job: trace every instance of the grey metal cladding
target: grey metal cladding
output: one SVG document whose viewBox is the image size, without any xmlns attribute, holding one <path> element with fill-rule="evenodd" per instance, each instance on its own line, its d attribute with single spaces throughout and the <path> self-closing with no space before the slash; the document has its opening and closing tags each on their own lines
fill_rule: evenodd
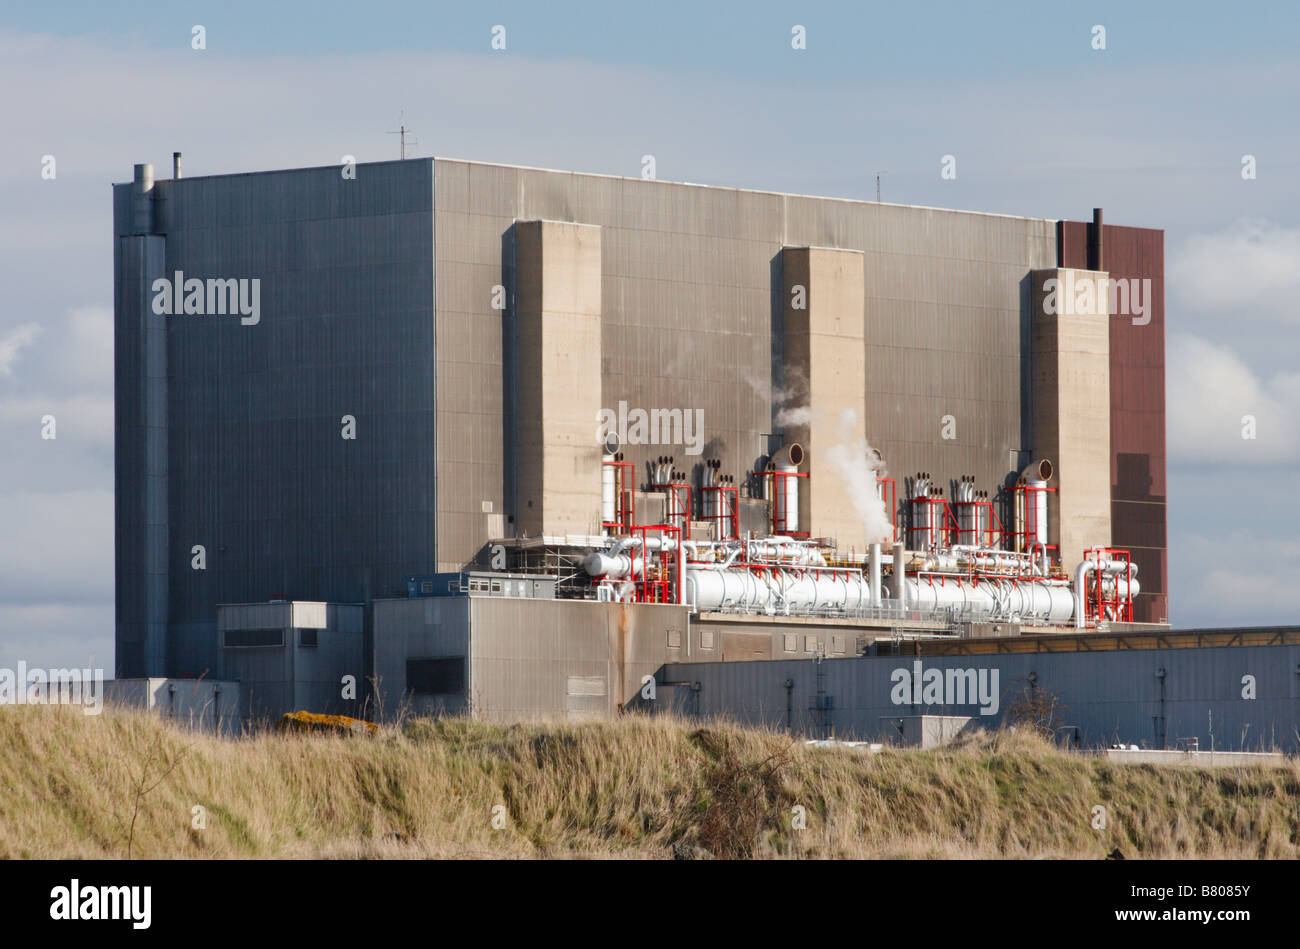
<svg viewBox="0 0 1300 949">
<path fill-rule="evenodd" d="M 687 472 L 706 456 L 723 458 L 725 470 L 742 478 L 768 449 L 772 424 L 772 357 L 780 348 L 778 255 L 783 245 L 830 246 L 864 251 L 866 307 L 866 379 L 864 402 L 867 436 L 899 477 L 923 469 L 945 479 L 972 473 L 990 491 L 1004 481 L 1012 449 L 1028 449 L 1022 438 L 1022 320 L 1028 271 L 1055 263 L 1055 226 L 1046 220 L 698 186 L 438 159 L 435 165 L 439 430 L 439 569 L 455 570 L 478 552 L 486 538 L 482 500 L 502 511 L 502 313 L 491 308 L 492 287 L 502 280 L 503 239 L 514 220 L 552 219 L 602 226 L 602 382 L 604 407 L 703 409 L 705 452 L 688 457 L 682 445 L 624 446 L 641 477 L 645 460 L 670 453 Z M 954 416 L 956 439 L 941 438 L 941 421 Z"/>
<path fill-rule="evenodd" d="M 1198 737 L 1201 749 L 1265 750 L 1279 748 L 1294 753 L 1300 745 L 1300 675 L 1300 645 L 1241 645 L 1223 647 L 1136 649 L 917 657 L 908 655 L 828 659 L 819 667 L 809 660 L 668 664 L 662 671 L 662 680 L 699 682 L 699 690 L 664 690 L 665 705 L 693 715 L 721 716 L 743 724 L 784 728 L 789 706 L 795 732 L 816 736 L 819 730 L 832 730 L 838 738 L 890 739 L 887 719 L 907 714 L 973 714 L 979 726 L 998 728 L 1032 684 L 1042 699 L 1056 703 L 1054 728 L 1077 728 L 1084 747 L 1140 742 L 1144 747 L 1176 747 L 1178 739 Z M 918 661 L 925 670 L 972 669 L 996 674 L 996 709 L 982 715 L 977 703 L 924 705 L 895 704 L 896 686 L 907 683 Z M 831 712 L 822 724 L 811 710 L 819 689 L 831 697 Z M 1255 698 L 1243 698 L 1243 679 L 1254 677 Z"/>
<path fill-rule="evenodd" d="M 261 280 L 261 322 L 245 327 L 234 317 L 176 316 L 168 325 L 169 619 L 167 674 L 196 674 L 215 665 L 215 604 L 259 601 L 275 595 L 354 603 L 401 592 L 407 574 L 459 569 L 479 551 L 505 506 L 503 312 L 493 307 L 494 288 L 508 279 L 506 236 L 515 220 L 552 219 L 602 226 L 602 405 L 703 411 L 702 452 L 688 456 L 685 444 L 624 446 L 640 477 L 646 459 L 669 453 L 688 474 L 705 457 L 723 458 L 724 470 L 742 479 L 771 447 L 773 354 L 781 352 L 779 252 L 784 245 L 828 245 L 864 251 L 867 375 L 863 400 L 868 437 L 898 475 L 922 469 L 950 478 L 970 473 L 991 489 L 1007 474 L 1009 449 L 1021 447 L 1024 280 L 1031 269 L 1055 264 L 1055 230 L 1048 221 L 421 158 L 358 166 L 354 181 L 333 167 L 156 182 L 155 227 L 165 240 L 165 273 Z M 131 450 L 133 417 L 118 396 L 119 645 L 125 657 L 142 648 L 143 594 L 128 582 L 142 527 L 129 501 L 143 475 Z M 119 388 L 141 373 L 138 353 L 120 327 L 115 359 Z M 113 196 L 116 231 L 128 229 L 130 187 L 119 186 Z M 343 415 L 356 417 L 356 440 L 339 438 Z M 940 439 L 940 419 L 952 414 L 958 438 Z M 191 549 L 206 548 L 207 570 L 190 569 Z"/>
<path fill-rule="evenodd" d="M 115 501 L 116 675 L 121 676 L 163 675 L 166 617 L 166 480 L 165 437 L 159 437 L 165 422 L 166 393 L 165 340 L 165 327 L 148 307 L 148 290 L 165 265 L 163 239 L 154 235 L 118 236 L 114 241 L 116 374 L 115 379 Z"/>
<path fill-rule="evenodd" d="M 173 674 L 196 674 L 215 667 L 215 636 L 194 634 L 215 617 L 217 604 L 263 601 L 275 595 L 350 603 L 401 590 L 404 575 L 430 570 L 435 558 L 434 493 L 432 162 L 427 160 L 359 166 L 354 181 L 329 168 L 160 182 L 160 230 L 166 230 L 166 275 L 182 270 L 188 278 L 257 278 L 261 281 L 260 323 L 244 327 L 236 316 L 172 316 L 169 323 L 171 622 L 167 665 Z M 118 379 L 130 378 L 134 356 L 118 345 Z M 206 547 L 206 570 L 190 569 L 193 545 Z M 344 415 L 356 418 L 356 439 L 341 438 Z"/>
</svg>

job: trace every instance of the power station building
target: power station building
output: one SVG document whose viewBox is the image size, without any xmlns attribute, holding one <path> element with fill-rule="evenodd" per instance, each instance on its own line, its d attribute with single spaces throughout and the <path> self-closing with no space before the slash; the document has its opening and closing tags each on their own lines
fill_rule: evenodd
<svg viewBox="0 0 1300 949">
<path fill-rule="evenodd" d="M 391 709 L 606 715 L 637 701 L 647 680 L 689 662 L 856 656 L 882 639 L 1166 625 L 1163 231 L 1112 225 L 988 214 L 436 159 L 159 180 L 147 164 L 114 190 L 117 676 L 213 677 L 265 683 L 310 667 L 311 689 L 262 685 L 261 693 L 329 702 L 329 682 L 351 676 L 363 689 L 320 711 L 357 711 L 364 695 Z"/>
</svg>

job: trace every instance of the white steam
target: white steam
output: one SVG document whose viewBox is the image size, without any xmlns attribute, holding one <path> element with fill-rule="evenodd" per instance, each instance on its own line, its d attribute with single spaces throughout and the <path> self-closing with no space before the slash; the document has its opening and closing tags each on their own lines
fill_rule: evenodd
<svg viewBox="0 0 1300 949">
<path fill-rule="evenodd" d="M 780 411 L 789 403 L 797 399 L 806 398 L 807 388 L 807 379 L 797 367 L 788 367 L 785 372 L 785 385 L 774 386 L 769 379 L 760 378 L 749 372 L 744 372 L 744 380 L 759 398 L 770 401 L 773 409 Z M 779 413 L 776 419 L 776 424 L 781 425 Z"/>
<path fill-rule="evenodd" d="M 859 417 L 854 409 L 846 408 L 840 413 L 837 424 L 837 442 L 824 453 L 840 476 L 864 527 L 867 543 L 892 543 L 893 528 L 885 502 L 878 494 L 876 478 L 882 463 L 864 437 L 854 435 Z"/>
<path fill-rule="evenodd" d="M 777 428 L 783 428 L 787 426 L 810 425 L 814 417 L 814 411 L 808 407 L 789 407 L 778 410 L 773 421 Z"/>
</svg>

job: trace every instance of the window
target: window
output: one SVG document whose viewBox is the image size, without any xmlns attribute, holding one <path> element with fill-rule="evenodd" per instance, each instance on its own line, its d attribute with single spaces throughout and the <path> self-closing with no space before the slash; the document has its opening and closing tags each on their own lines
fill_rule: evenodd
<svg viewBox="0 0 1300 949">
<path fill-rule="evenodd" d="M 491 593 L 498 594 L 502 592 L 502 585 L 500 580 L 491 580 Z"/>
<path fill-rule="evenodd" d="M 299 632 L 299 647 L 314 647 L 318 645 L 318 629 L 301 629 Z"/>
<path fill-rule="evenodd" d="M 226 648 L 282 647 L 284 643 L 284 629 L 245 629 L 241 630 L 226 630 L 223 637 L 223 643 Z"/>
<path fill-rule="evenodd" d="M 430 659 L 413 659 L 407 661 L 407 690 L 418 694 L 435 695 L 462 692 L 465 687 L 465 657 Z"/>
<path fill-rule="evenodd" d="M 797 634 L 784 634 L 784 643 L 783 647 L 785 652 L 792 653 L 796 652 L 798 648 L 797 641 L 798 639 Z"/>
</svg>

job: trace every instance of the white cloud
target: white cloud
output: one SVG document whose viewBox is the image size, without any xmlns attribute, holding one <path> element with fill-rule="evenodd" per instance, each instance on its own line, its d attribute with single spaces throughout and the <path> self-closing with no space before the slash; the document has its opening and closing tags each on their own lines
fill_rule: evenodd
<svg viewBox="0 0 1300 949">
<path fill-rule="evenodd" d="M 40 332 L 41 328 L 39 324 L 29 322 L 19 325 L 0 338 L 0 375 L 10 376 L 19 353 L 24 347 L 32 343 Z"/>
<path fill-rule="evenodd" d="M 65 445 L 73 440 L 90 449 L 112 451 L 114 438 L 114 409 L 112 393 L 91 395 L 49 396 L 35 395 L 0 399 L 0 436 L 10 445 L 28 439 L 38 442 L 42 441 L 43 418 L 47 415 L 53 416 L 55 421 L 55 440 Z"/>
<path fill-rule="evenodd" d="M 1089 132 L 1092 148 L 1082 158 L 1068 124 L 1025 122 L 1078 91 L 1072 70 L 955 84 L 923 74 L 821 84 L 575 61 L 541 62 L 518 56 L 399 53 L 243 56 L 141 47 L 132 40 L 19 35 L 0 31 L 0 83 L 25 92 L 7 101 L 0 164 L 0 280 L 8 295 L 0 333 L 0 514 L 7 530 L 0 567 L 0 652 L 37 649 L 73 661 L 95 642 L 111 662 L 112 607 L 13 606 L 51 597 L 104 596 L 112 584 L 111 202 L 107 183 L 129 181 L 132 162 L 153 160 L 165 178 L 171 151 L 182 149 L 189 175 L 329 164 L 350 153 L 365 161 L 397 158 L 391 130 L 401 107 L 422 141 L 415 152 L 638 176 L 640 155 L 654 153 L 662 178 L 824 194 L 872 196 L 874 169 L 886 169 L 885 200 L 1079 219 L 1101 200 L 1112 222 L 1165 227 L 1173 240 L 1179 226 L 1264 212 L 1294 221 L 1300 185 L 1292 175 L 1220 189 L 1222 170 L 1185 159 L 1205 153 L 1206 129 L 1229 148 L 1277 154 L 1294 152 L 1294 128 L 1262 119 L 1285 113 L 1300 66 L 1267 64 L 1173 72 L 1162 66 L 1099 73 L 1090 91 L 1109 119 Z M 1200 461 L 1297 456 L 1292 406 L 1300 400 L 1300 377 L 1282 374 L 1262 383 L 1230 351 L 1194 338 L 1170 351 L 1170 446 L 1176 457 Z M 1281 261 L 1294 247 L 1295 231 L 1258 224 L 1189 241 L 1169 270 L 1185 311 L 1200 307 L 1221 317 L 1206 336 L 1235 341 L 1236 327 L 1215 308 L 1244 299 L 1275 320 L 1295 287 Z M 939 180 L 938 155 L 955 151 L 962 176 L 956 183 Z M 39 417 L 58 417 L 59 441 L 39 442 Z M 1240 441 L 1240 415 L 1257 415 L 1259 440 Z M 58 179 L 40 179 L 40 157 L 50 152 L 58 159 Z M 32 318 L 46 329 L 33 344 Z M 39 314 L 68 314 L 63 326 Z M 1192 615 L 1175 599 L 1175 616 Z"/>
<path fill-rule="evenodd" d="M 1234 530 L 1217 539 L 1194 533 L 1172 535 L 1170 547 L 1171 609 L 1176 626 L 1249 625 L 1293 624 L 1300 613 L 1300 586 L 1294 579 L 1300 571 L 1300 543 L 1290 537 L 1270 537 L 1255 530 Z M 1238 555 L 1241 551 L 1249 551 L 1247 558 Z"/>
<path fill-rule="evenodd" d="M 64 383 L 79 390 L 106 393 L 111 396 L 113 385 L 113 314 L 110 306 L 81 306 L 73 309 L 69 314 L 66 333 L 57 343 L 57 365 Z"/>
<path fill-rule="evenodd" d="M 1167 341 L 1167 436 L 1170 461 L 1234 465 L 1282 464 L 1300 459 L 1300 373 L 1278 373 L 1265 382 L 1256 376 L 1247 365 L 1228 348 L 1189 334 L 1171 334 Z M 1254 419 L 1254 439 L 1242 437 L 1248 416 Z"/>
<path fill-rule="evenodd" d="M 112 602 L 114 577 L 114 511 L 112 490 L 80 490 L 61 493 L 20 492 L 0 495 L 0 523 L 4 524 L 5 541 L 0 547 L 0 603 L 32 605 Z"/>
<path fill-rule="evenodd" d="M 112 453 L 114 433 L 113 374 L 113 334 L 111 309 L 103 306 L 84 306 L 71 309 L 63 320 L 45 324 L 25 323 L 0 340 L 0 373 L 9 379 L 0 398 L 0 440 L 9 447 L 0 463 L 0 472 L 10 471 L 25 455 L 40 459 L 56 448 L 62 464 L 73 460 L 64 453 L 70 448 L 92 452 L 98 460 Z M 48 487 L 38 468 L 32 468 L 30 481 L 4 481 L 0 489 Z M 42 419 L 48 415 L 55 417 L 56 439 L 52 442 L 42 440 Z M 13 353 L 35 341 L 15 371 Z M 5 373 L 6 352 L 11 365 Z"/>
<path fill-rule="evenodd" d="M 0 603 L 0 629 L 4 634 L 0 639 L 0 668 L 15 668 L 20 660 L 32 667 L 64 667 L 76 664 L 80 667 L 103 668 L 107 678 L 114 675 L 114 607 L 111 601 L 106 603 L 69 605 L 62 604 L 18 605 Z"/>
<path fill-rule="evenodd" d="M 1253 319 L 1300 324 L 1300 228 L 1290 228 L 1259 219 L 1243 219 L 1216 233 L 1192 235 L 1173 256 L 1166 276 L 1167 292 L 1175 308 L 1217 311 L 1236 310 Z"/>
</svg>

